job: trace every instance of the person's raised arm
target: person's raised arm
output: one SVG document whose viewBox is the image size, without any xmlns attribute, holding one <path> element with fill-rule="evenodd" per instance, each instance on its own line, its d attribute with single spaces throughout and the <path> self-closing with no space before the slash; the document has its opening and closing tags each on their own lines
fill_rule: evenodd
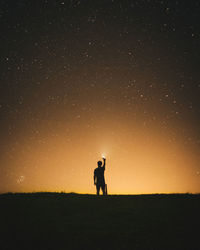
<svg viewBox="0 0 200 250">
<path fill-rule="evenodd" d="M 102 168 L 103 167 L 105 170 L 106 161 L 105 157 L 104 159 L 103 157 L 103 162 L 104 160 Z"/>
</svg>

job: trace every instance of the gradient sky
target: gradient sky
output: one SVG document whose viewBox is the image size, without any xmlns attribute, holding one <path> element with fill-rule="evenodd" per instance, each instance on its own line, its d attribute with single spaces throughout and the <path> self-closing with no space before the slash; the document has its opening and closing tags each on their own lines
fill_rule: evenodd
<svg viewBox="0 0 200 250">
<path fill-rule="evenodd" d="M 107 156 L 107 163 L 105 176 L 109 193 L 118 194 L 200 192 L 200 112 L 200 74 L 199 70 L 200 60 L 200 1 L 168 0 L 113 1 L 97 0 L 30 1 L 20 0 L 14 1 L 0 0 L 1 51 L 0 64 L 0 113 L 1 117 L 0 130 L 0 192 L 60 191 L 86 193 L 95 193 L 93 182 L 93 172 L 103 153 Z"/>
</svg>

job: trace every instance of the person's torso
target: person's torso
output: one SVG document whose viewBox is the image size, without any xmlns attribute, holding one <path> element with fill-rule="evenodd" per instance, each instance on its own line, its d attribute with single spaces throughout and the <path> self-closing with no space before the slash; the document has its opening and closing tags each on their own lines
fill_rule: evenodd
<svg viewBox="0 0 200 250">
<path fill-rule="evenodd" d="M 104 173 L 105 169 L 102 167 L 98 168 L 95 169 L 95 174 L 97 178 L 97 182 L 104 182 Z"/>
</svg>

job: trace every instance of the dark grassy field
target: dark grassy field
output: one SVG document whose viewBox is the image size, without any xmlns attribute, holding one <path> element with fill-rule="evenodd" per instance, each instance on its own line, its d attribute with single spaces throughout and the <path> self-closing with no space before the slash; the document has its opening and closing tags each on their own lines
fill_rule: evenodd
<svg viewBox="0 0 200 250">
<path fill-rule="evenodd" d="M 101 196 L 57 193 L 35 193 L 31 194 L 4 194 L 0 195 L 0 213 L 1 217 L 0 224 L 1 235 L 0 250 L 9 249 L 85 249 L 130 249 L 161 250 L 165 249 L 172 250 L 180 249 L 191 250 L 195 250 L 200 249 L 200 195 L 182 194 L 160 195 L 119 195 Z"/>
</svg>

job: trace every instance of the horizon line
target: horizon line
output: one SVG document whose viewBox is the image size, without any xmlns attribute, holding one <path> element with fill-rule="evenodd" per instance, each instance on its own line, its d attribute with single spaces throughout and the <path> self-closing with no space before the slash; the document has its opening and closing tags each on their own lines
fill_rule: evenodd
<svg viewBox="0 0 200 250">
<path fill-rule="evenodd" d="M 41 191 L 23 192 L 13 192 L 9 191 L 7 192 L 0 192 L 0 195 L 11 194 L 46 194 L 63 194 L 70 195 L 68 194 L 81 195 L 92 195 L 97 196 L 97 194 L 95 193 L 83 193 L 73 192 L 55 191 Z M 101 194 L 98 196 L 104 196 L 119 195 L 123 196 L 132 195 L 136 196 L 139 195 L 200 195 L 200 193 L 184 192 L 186 193 L 178 192 L 172 192 L 170 193 L 136 193 L 122 194 L 112 193 L 107 195 L 103 195 Z"/>
</svg>

